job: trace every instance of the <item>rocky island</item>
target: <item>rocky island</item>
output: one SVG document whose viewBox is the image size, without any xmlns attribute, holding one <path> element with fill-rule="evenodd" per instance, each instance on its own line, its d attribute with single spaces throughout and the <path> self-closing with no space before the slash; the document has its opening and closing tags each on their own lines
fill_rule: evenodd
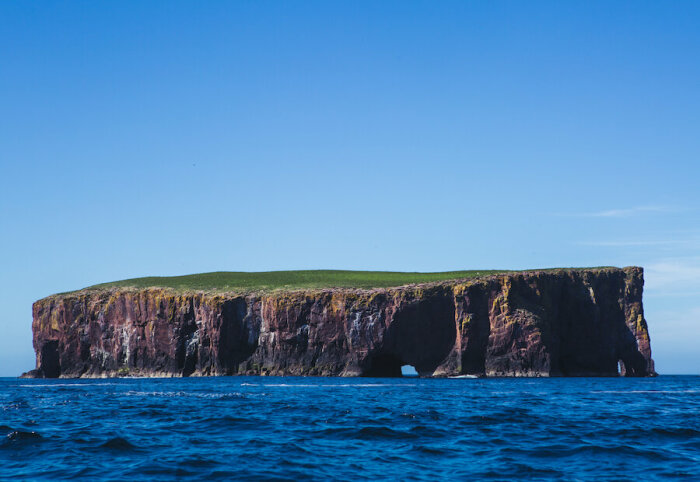
<svg viewBox="0 0 700 482">
<path fill-rule="evenodd" d="M 257 375 L 401 376 L 401 366 L 412 365 L 420 376 L 648 376 L 655 375 L 647 326 L 642 310 L 643 270 L 638 267 L 489 272 L 411 273 L 333 271 L 308 271 L 253 273 L 216 273 L 166 278 L 143 278 L 106 284 L 45 298 L 33 304 L 33 342 L 36 353 L 36 368 L 24 376 L 59 377 Z"/>
</svg>

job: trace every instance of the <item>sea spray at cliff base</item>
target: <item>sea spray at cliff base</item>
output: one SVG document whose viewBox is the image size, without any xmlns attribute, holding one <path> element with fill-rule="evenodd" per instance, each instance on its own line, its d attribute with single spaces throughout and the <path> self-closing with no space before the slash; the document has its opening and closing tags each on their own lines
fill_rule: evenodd
<svg viewBox="0 0 700 482">
<path fill-rule="evenodd" d="M 421 376 L 518 376 L 655 375 L 649 336 L 642 303 L 643 269 L 633 268 L 562 269 L 504 273 L 401 286 L 357 289 L 351 287 L 231 291 L 117 286 L 98 287 L 49 297 L 35 302 L 33 309 L 33 334 L 38 366 L 28 376 L 60 377 L 236 375 L 299 375 L 400 376 L 402 365 L 412 365 Z"/>
</svg>

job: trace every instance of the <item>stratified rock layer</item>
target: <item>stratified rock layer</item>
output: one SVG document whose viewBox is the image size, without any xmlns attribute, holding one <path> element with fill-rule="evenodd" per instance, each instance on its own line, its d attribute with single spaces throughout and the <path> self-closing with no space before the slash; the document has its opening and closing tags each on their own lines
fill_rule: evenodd
<svg viewBox="0 0 700 482">
<path fill-rule="evenodd" d="M 654 375 L 649 336 L 642 306 L 643 269 L 634 267 L 520 272 L 473 279 L 370 290 L 328 289 L 239 295 L 231 294 L 179 293 L 164 288 L 89 290 L 44 298 L 33 305 L 33 338 L 38 365 L 28 376 L 55 377 L 230 375 L 236 374 L 293 375 L 400 376 L 402 365 L 413 365 L 421 376 L 453 376 L 467 374 L 494 376 L 556 376 L 615 375 L 641 376 Z"/>
</svg>

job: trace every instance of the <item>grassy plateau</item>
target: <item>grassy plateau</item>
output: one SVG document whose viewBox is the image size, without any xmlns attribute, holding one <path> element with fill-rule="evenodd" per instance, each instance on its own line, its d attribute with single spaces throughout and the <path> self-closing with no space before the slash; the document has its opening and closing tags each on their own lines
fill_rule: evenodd
<svg viewBox="0 0 700 482">
<path fill-rule="evenodd" d="M 247 272 L 216 272 L 166 277 L 143 277 L 99 284 L 86 288 L 91 290 L 117 288 L 169 288 L 181 291 L 213 291 L 220 292 L 243 291 L 268 291 L 286 289 L 357 288 L 375 288 L 401 286 L 408 284 L 432 282 L 456 279 L 480 277 L 508 271 L 502 270 L 456 271 L 427 273 L 413 272 L 323 270 L 298 270 L 292 271 Z"/>
</svg>

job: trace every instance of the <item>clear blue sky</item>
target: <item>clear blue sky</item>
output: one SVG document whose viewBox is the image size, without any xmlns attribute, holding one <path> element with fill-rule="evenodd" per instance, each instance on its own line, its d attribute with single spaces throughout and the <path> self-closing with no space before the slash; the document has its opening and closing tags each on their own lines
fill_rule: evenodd
<svg viewBox="0 0 700 482">
<path fill-rule="evenodd" d="M 614 265 L 646 267 L 645 305 L 657 367 L 661 373 L 700 373 L 700 3 L 696 2 L 173 2 L 0 2 L 0 10 L 0 375 L 11 376 L 32 368 L 31 303 L 44 296 L 110 280 L 147 275 L 170 275 L 220 270 L 262 270 L 320 268 L 435 271 L 460 269 Z"/>
</svg>

